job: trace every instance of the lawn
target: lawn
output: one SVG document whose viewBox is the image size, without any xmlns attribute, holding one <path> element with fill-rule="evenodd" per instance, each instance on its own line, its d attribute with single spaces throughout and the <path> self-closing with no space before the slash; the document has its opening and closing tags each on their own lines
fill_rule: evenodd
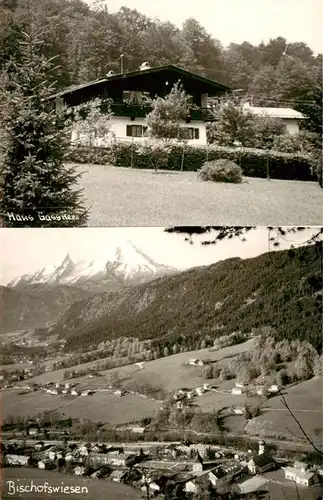
<svg viewBox="0 0 323 500">
<path fill-rule="evenodd" d="M 99 480 L 60 473 L 55 471 L 37 469 L 33 468 L 22 468 L 4 468 L 2 472 L 3 492 L 1 497 L 3 500 L 7 499 L 20 497 L 34 499 L 54 498 L 58 500 L 66 498 L 67 493 L 57 494 L 53 496 L 49 493 L 36 493 L 30 494 L 28 493 L 12 495 L 9 490 L 10 485 L 9 481 L 13 482 L 17 485 L 26 486 L 30 486 L 31 482 L 37 487 L 47 482 L 47 486 L 56 487 L 60 486 L 75 487 L 79 486 L 85 488 L 82 493 L 70 493 L 73 497 L 88 500 L 95 498 L 97 500 L 132 500 L 142 498 L 142 493 L 128 486 L 122 484 L 118 484 L 109 480 Z M 12 482 L 11 484 L 11 492 L 12 490 Z"/>
<path fill-rule="evenodd" d="M 161 171 L 157 174 L 152 171 L 119 167 L 92 165 L 77 165 L 78 172 L 83 172 L 80 184 L 84 191 L 88 204 L 91 208 L 89 226 L 141 226 L 208 225 L 212 224 L 227 225 L 322 225 L 322 191 L 317 182 L 273 180 L 254 178 L 245 178 L 243 184 L 232 184 L 205 182 L 197 179 L 197 172 L 177 172 Z"/>
</svg>

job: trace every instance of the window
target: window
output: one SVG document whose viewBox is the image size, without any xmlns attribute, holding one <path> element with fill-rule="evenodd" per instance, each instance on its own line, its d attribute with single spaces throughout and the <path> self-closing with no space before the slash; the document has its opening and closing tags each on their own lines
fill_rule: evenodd
<svg viewBox="0 0 323 500">
<path fill-rule="evenodd" d="M 188 140 L 197 139 L 199 139 L 199 130 L 198 128 L 188 127 L 184 127 L 180 129 L 180 138 Z"/>
<path fill-rule="evenodd" d="M 145 133 L 147 131 L 147 127 L 146 126 L 138 125 L 127 125 L 126 130 L 126 135 L 129 137 L 142 137 Z"/>
</svg>

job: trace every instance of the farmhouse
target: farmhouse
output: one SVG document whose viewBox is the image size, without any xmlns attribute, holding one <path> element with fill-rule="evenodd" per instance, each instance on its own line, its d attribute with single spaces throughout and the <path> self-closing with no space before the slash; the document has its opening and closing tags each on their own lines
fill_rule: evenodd
<svg viewBox="0 0 323 500">
<path fill-rule="evenodd" d="M 309 486 L 316 483 L 317 481 L 317 475 L 312 471 L 306 470 L 305 466 L 300 468 L 299 467 L 286 467 L 284 468 L 285 476 L 286 479 L 296 482 L 298 484 L 305 486 Z"/>
<path fill-rule="evenodd" d="M 226 92 L 230 89 L 222 84 L 173 65 L 168 65 L 156 67 L 150 67 L 148 63 L 143 63 L 139 70 L 116 74 L 110 71 L 105 78 L 69 88 L 53 96 L 56 101 L 56 107 L 60 108 L 64 105 L 75 106 L 92 100 L 96 98 L 109 98 L 112 102 L 111 109 L 113 114 L 112 123 L 112 131 L 117 138 L 141 140 L 145 137 L 147 126 L 146 118 L 151 110 L 149 98 L 165 97 L 179 80 L 184 89 L 193 98 L 194 108 L 185 121 L 181 122 L 182 136 L 192 144 L 206 144 L 206 121 L 213 121 L 213 116 L 207 104 L 208 96 L 218 96 Z M 72 142 L 81 139 L 76 132 L 72 136 Z M 104 143 L 92 145 L 103 145 Z"/>
<path fill-rule="evenodd" d="M 120 483 L 122 479 L 125 474 L 125 471 L 121 470 L 115 470 L 110 474 L 109 479 L 115 482 L 116 482 Z"/>
<path fill-rule="evenodd" d="M 232 388 L 232 394 L 237 395 L 241 395 L 243 392 L 243 388 L 239 387 L 236 387 Z"/>
<path fill-rule="evenodd" d="M 286 133 L 293 135 L 297 135 L 299 132 L 299 125 L 302 120 L 306 119 L 305 115 L 291 108 L 287 108 L 257 107 L 251 106 L 249 102 L 244 104 L 244 109 L 256 115 L 267 116 L 280 119 L 285 125 Z"/>
<path fill-rule="evenodd" d="M 24 466 L 29 464 L 30 460 L 30 459 L 28 456 L 24 455 L 17 455 L 10 454 L 6 455 L 6 462 L 10 465 L 17 465 Z"/>
<path fill-rule="evenodd" d="M 195 358 L 189 360 L 189 365 L 196 366 L 203 366 L 203 361 Z"/>
</svg>

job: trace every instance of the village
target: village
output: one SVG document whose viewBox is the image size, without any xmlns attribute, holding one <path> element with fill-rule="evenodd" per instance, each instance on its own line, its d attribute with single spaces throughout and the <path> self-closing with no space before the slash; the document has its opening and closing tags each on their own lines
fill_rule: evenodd
<svg viewBox="0 0 323 500">
<path fill-rule="evenodd" d="M 323 474 L 323 467 L 274 457 L 267 449 L 266 443 L 260 439 L 257 452 L 250 450 L 244 452 L 211 445 L 193 444 L 189 442 L 177 443 L 169 443 L 117 444 L 67 442 L 54 444 L 36 440 L 20 443 L 10 441 L 3 445 L 4 467 L 35 467 L 40 469 L 53 470 L 76 476 L 86 476 L 97 479 L 127 484 L 155 496 L 165 494 L 166 488 L 180 486 L 186 495 L 197 495 L 206 487 L 219 492 L 234 490 L 243 494 L 257 493 L 270 495 L 271 485 L 279 485 L 284 488 L 295 487 L 295 483 L 302 491 L 307 492 L 303 498 L 310 498 L 307 494 L 314 492 L 317 499 L 322 490 Z"/>
</svg>

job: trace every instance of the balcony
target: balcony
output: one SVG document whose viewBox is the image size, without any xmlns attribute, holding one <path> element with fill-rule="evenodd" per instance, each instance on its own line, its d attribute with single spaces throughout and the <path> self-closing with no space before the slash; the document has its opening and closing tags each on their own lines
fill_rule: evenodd
<svg viewBox="0 0 323 500">
<path fill-rule="evenodd" d="M 136 104 L 120 103 L 116 102 L 111 104 L 111 109 L 115 117 L 116 116 L 121 116 L 133 118 L 144 118 L 151 112 L 152 108 L 146 104 Z M 214 116 L 209 108 L 199 108 L 191 111 L 191 120 L 214 121 Z"/>
<path fill-rule="evenodd" d="M 209 122 L 216 121 L 212 112 L 209 108 L 199 108 L 197 109 L 192 111 L 191 114 L 191 119 L 194 120 L 200 120 Z"/>
<path fill-rule="evenodd" d="M 152 109 L 151 107 L 143 104 L 142 105 L 138 104 L 137 105 L 133 104 L 123 103 L 113 103 L 111 106 L 111 110 L 115 116 L 121 116 L 138 118 L 141 117 L 143 118 L 147 116 Z"/>
</svg>

